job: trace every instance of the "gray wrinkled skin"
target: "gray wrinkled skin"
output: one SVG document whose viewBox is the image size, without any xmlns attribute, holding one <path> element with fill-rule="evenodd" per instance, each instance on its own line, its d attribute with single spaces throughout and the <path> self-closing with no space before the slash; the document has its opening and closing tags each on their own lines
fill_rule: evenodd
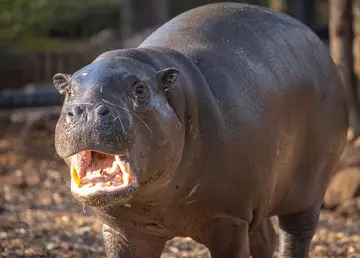
<svg viewBox="0 0 360 258">
<path fill-rule="evenodd" d="M 251 243 L 264 238 L 269 216 L 278 215 L 280 228 L 279 257 L 308 257 L 309 246 L 317 225 L 321 202 L 331 174 L 343 149 L 348 124 L 344 90 L 334 64 L 325 46 L 308 28 L 290 17 L 263 8 L 233 3 L 219 3 L 205 6 L 188 11 L 168 22 L 151 35 L 137 48 L 106 52 L 89 65 L 71 76 L 57 75 L 54 81 L 59 91 L 68 94 L 56 130 L 55 142 L 57 151 L 63 159 L 82 150 L 91 149 L 113 154 L 126 153 L 140 180 L 136 190 L 112 196 L 99 195 L 82 201 L 92 206 L 104 225 L 103 233 L 107 256 L 120 258 L 141 257 L 155 258 L 160 256 L 166 241 L 175 236 L 188 236 L 208 247 L 213 258 L 245 258 L 252 254 L 256 257 L 272 257 L 274 232 L 271 226 L 269 236 L 260 247 Z M 143 81 L 149 91 L 146 100 L 138 103 L 133 94 L 132 85 L 137 80 Z"/>
</svg>

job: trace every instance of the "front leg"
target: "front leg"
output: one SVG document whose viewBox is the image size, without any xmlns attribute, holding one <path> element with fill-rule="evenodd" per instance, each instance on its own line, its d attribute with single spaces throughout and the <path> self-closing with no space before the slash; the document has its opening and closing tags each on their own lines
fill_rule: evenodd
<svg viewBox="0 0 360 258">
<path fill-rule="evenodd" d="M 279 249 L 279 253 L 278 257 L 285 258 L 305 258 L 309 257 L 309 250 L 311 241 L 315 233 L 319 218 L 321 203 L 317 203 L 305 210 L 299 212 L 286 215 L 279 216 L 279 225 L 280 229 L 279 232 L 280 242 Z"/>
<path fill-rule="evenodd" d="M 165 238 L 155 236 L 147 235 L 142 232 L 140 233 L 136 231 L 136 228 L 117 229 L 113 229 L 104 223 L 103 228 L 103 234 L 106 256 L 108 258 L 138 258 L 143 257 L 154 258 L 158 258 L 160 257 L 167 239 Z"/>
<path fill-rule="evenodd" d="M 208 248 L 211 254 L 212 258 L 250 258 L 249 239 L 249 224 L 244 220 L 229 216 L 223 215 L 225 216 L 218 216 L 210 221 L 206 226 L 206 231 L 207 231 L 204 243 Z"/>
<path fill-rule="evenodd" d="M 275 251 L 277 247 L 277 237 L 272 223 L 271 218 L 263 217 L 259 224 L 249 236 L 250 246 L 250 253 L 253 258 L 272 258 Z"/>
</svg>

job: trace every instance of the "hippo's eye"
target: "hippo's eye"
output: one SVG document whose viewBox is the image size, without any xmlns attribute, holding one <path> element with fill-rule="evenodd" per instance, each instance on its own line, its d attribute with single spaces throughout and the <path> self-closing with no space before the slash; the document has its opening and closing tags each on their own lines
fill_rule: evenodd
<svg viewBox="0 0 360 258">
<path fill-rule="evenodd" d="M 146 99 L 146 98 L 148 94 L 148 90 L 145 84 L 141 82 L 137 82 L 133 84 L 134 93 L 136 100 L 142 100 Z"/>
</svg>

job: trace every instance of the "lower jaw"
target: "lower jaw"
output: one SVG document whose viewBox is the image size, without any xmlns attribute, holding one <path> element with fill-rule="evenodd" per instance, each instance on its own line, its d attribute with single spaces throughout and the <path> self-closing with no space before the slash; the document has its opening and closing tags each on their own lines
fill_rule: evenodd
<svg viewBox="0 0 360 258">
<path fill-rule="evenodd" d="M 139 185 L 135 182 L 131 182 L 123 189 L 111 191 L 103 191 L 99 190 L 95 192 L 88 194 L 83 194 L 79 193 L 77 186 L 72 183 L 71 186 L 71 190 L 72 194 L 77 201 L 86 205 L 93 207 L 98 207 L 112 205 L 123 205 L 128 203 L 134 196 L 137 190 Z"/>
</svg>

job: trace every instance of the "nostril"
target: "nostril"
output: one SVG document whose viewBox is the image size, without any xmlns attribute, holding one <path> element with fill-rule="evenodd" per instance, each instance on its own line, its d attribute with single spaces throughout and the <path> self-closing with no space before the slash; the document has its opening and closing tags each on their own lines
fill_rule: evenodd
<svg viewBox="0 0 360 258">
<path fill-rule="evenodd" d="M 70 117 L 73 118 L 79 117 L 82 113 L 83 112 L 82 108 L 78 106 L 75 106 L 73 107 L 69 110 L 68 110 L 66 114 L 68 118 L 69 117 L 70 119 Z"/>
<path fill-rule="evenodd" d="M 110 111 L 108 107 L 104 106 L 100 106 L 97 110 L 97 114 L 100 116 L 106 116 L 110 114 Z"/>
<path fill-rule="evenodd" d="M 109 114 L 111 112 L 107 109 L 104 110 L 103 109 L 100 115 L 104 116 Z"/>
</svg>

